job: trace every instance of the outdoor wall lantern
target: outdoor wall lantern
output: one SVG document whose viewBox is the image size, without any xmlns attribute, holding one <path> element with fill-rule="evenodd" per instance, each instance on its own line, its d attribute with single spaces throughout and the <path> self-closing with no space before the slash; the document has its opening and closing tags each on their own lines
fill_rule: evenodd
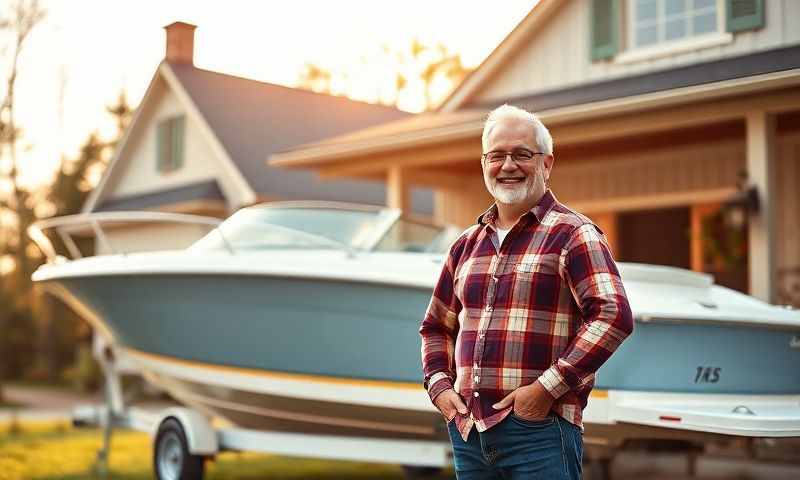
<svg viewBox="0 0 800 480">
<path fill-rule="evenodd" d="M 723 203 L 722 207 L 724 214 L 725 222 L 731 227 L 736 228 L 740 228 L 744 226 L 749 215 L 754 215 L 758 213 L 760 209 L 758 190 L 756 186 L 740 186 L 739 190 Z"/>
</svg>

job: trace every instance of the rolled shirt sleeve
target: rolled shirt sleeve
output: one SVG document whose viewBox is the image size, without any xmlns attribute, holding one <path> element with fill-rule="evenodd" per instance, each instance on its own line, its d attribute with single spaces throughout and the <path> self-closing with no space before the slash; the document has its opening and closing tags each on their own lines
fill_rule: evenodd
<svg viewBox="0 0 800 480">
<path fill-rule="evenodd" d="M 606 240 L 602 233 L 593 224 L 585 224 L 576 228 L 572 233 L 569 240 L 562 250 L 559 267 L 563 278 L 567 281 L 575 301 L 581 312 L 583 323 L 573 340 L 553 365 L 542 373 L 538 380 L 556 400 L 569 391 L 580 387 L 593 380 L 595 373 L 633 330 L 633 317 L 620 275 Z"/>
</svg>

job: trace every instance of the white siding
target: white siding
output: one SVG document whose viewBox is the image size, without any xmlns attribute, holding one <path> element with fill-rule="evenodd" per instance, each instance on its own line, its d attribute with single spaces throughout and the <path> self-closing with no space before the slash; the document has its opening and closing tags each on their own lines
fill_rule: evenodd
<svg viewBox="0 0 800 480">
<path fill-rule="evenodd" d="M 562 0 L 566 3 L 541 29 L 529 37 L 528 44 L 523 46 L 473 99 L 480 102 L 500 100 L 597 81 L 718 59 L 800 43 L 800 0 L 770 0 L 766 2 L 765 28 L 736 34 L 731 42 L 723 45 L 675 54 L 629 63 L 620 63 L 613 61 L 591 62 L 590 57 L 590 28 L 589 24 L 590 0 Z M 623 19 L 620 28 L 625 29 Z M 628 0 L 621 0 L 623 6 Z"/>
<path fill-rule="evenodd" d="M 177 115 L 186 114 L 176 95 L 164 85 L 162 79 L 157 79 L 161 84 L 150 99 L 137 123 L 141 126 L 125 147 L 124 158 L 119 159 L 119 171 L 115 171 L 111 184 L 107 185 L 106 198 L 116 198 L 168 189 L 222 177 L 220 170 L 220 162 L 213 154 L 196 123 L 187 115 L 186 120 L 184 162 L 182 168 L 165 173 L 158 171 L 156 163 L 156 127 L 161 120 Z"/>
<path fill-rule="evenodd" d="M 184 249 L 199 239 L 209 231 L 207 227 L 191 225 L 162 224 L 164 225 L 138 225 L 136 227 L 111 229 L 104 231 L 114 253 L 127 253 L 175 249 Z M 112 253 L 99 242 L 96 242 L 97 248 L 97 255 Z"/>
</svg>

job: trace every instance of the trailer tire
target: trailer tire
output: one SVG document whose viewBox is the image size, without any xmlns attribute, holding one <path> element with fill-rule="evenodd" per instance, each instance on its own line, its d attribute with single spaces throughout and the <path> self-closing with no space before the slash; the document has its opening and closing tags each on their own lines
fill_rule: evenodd
<svg viewBox="0 0 800 480">
<path fill-rule="evenodd" d="M 157 480 L 202 480 L 204 473 L 204 457 L 197 455 L 192 455 L 189 451 L 185 433 L 181 423 L 174 418 L 168 418 L 160 424 L 155 438 L 153 452 L 153 469 Z"/>
</svg>

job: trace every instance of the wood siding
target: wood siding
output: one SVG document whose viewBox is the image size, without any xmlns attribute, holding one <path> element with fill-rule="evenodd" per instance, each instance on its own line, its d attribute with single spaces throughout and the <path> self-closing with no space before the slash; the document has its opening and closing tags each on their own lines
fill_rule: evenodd
<svg viewBox="0 0 800 480">
<path fill-rule="evenodd" d="M 734 34 L 732 42 L 717 46 L 671 54 L 628 63 L 620 63 L 615 59 L 591 62 L 590 55 L 589 0 L 565 0 L 565 4 L 541 29 L 530 37 L 528 44 L 512 57 L 503 68 L 488 81 L 486 87 L 477 93 L 475 100 L 479 102 L 503 101 L 510 98 L 630 75 L 644 73 L 786 46 L 800 43 L 800 2 L 793 0 L 771 0 L 767 2 L 765 25 L 762 29 Z M 620 53 L 625 51 L 624 36 Z M 623 32 L 625 28 L 625 22 L 621 21 Z M 623 7 L 628 0 L 621 0 Z"/>
<path fill-rule="evenodd" d="M 777 182 L 777 208 L 776 217 L 777 235 L 776 258 L 778 279 L 778 303 L 791 303 L 800 309 L 800 132 L 793 132 L 778 138 L 777 153 L 778 160 L 776 176 Z"/>
<path fill-rule="evenodd" d="M 551 177 L 552 186 L 560 200 L 586 213 L 595 212 L 634 210 L 693 204 L 714 194 L 724 195 L 726 191 L 735 189 L 739 172 L 745 168 L 745 153 L 744 140 L 728 139 L 705 144 L 679 146 L 657 150 L 642 150 L 608 156 L 593 157 L 590 161 L 572 162 L 562 159 L 557 161 Z"/>
</svg>

